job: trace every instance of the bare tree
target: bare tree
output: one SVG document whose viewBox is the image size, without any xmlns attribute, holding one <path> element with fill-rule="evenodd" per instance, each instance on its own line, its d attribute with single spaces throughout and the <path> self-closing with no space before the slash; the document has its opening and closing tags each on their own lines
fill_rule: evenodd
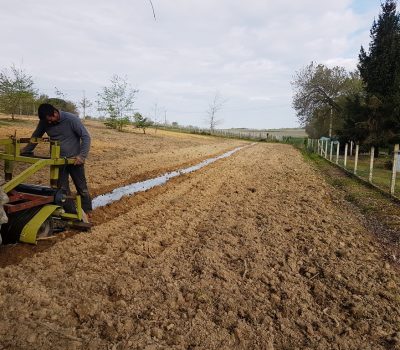
<svg viewBox="0 0 400 350">
<path fill-rule="evenodd" d="M 221 94 L 217 91 L 216 91 L 212 101 L 209 105 L 209 107 L 206 112 L 207 114 L 206 123 L 207 123 L 209 127 L 211 132 L 215 129 L 215 127 L 221 123 L 222 123 L 222 119 L 217 119 L 217 113 L 221 111 L 225 104 L 227 100 L 223 98 L 222 98 Z"/>
<path fill-rule="evenodd" d="M 79 102 L 80 107 L 83 109 L 83 119 L 87 118 L 86 117 L 86 109 L 91 107 L 92 106 L 92 102 L 88 99 L 86 98 L 85 91 L 83 91 L 83 96 L 81 100 Z"/>
<path fill-rule="evenodd" d="M 54 88 L 55 90 L 55 94 L 58 98 L 63 99 L 65 100 L 66 98 L 66 94 L 59 89 L 55 86 Z"/>
<path fill-rule="evenodd" d="M 158 113 L 158 104 L 157 101 L 154 105 L 154 117 L 153 117 L 155 129 L 155 133 L 156 135 L 160 122 L 159 124 Z"/>
</svg>

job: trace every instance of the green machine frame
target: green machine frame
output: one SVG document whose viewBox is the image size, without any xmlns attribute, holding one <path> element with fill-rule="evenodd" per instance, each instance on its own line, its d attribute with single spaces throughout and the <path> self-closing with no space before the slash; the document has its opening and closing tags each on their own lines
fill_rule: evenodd
<svg viewBox="0 0 400 350">
<path fill-rule="evenodd" d="M 75 159 L 60 158 L 60 146 L 58 141 L 54 141 L 47 138 L 18 138 L 12 136 L 7 139 L 0 139 L 0 145 L 4 146 L 4 152 L 0 152 L 0 159 L 4 161 L 5 182 L 1 187 L 9 197 L 10 201 L 4 206 L 6 213 L 15 213 L 30 208 L 36 207 L 41 209 L 24 225 L 20 234 L 19 240 L 26 243 L 36 244 L 38 232 L 45 221 L 51 217 L 57 217 L 70 224 L 78 222 L 82 222 L 83 213 L 81 203 L 81 197 L 78 195 L 74 196 L 76 209 L 76 213 L 66 213 L 61 205 L 54 203 L 54 197 L 50 196 L 42 196 L 19 192 L 16 188 L 24 182 L 31 176 L 45 167 L 50 166 L 50 189 L 57 189 L 57 184 L 59 176 L 59 168 L 65 165 L 74 164 Z M 50 145 L 50 157 L 47 158 L 21 155 L 21 144 L 26 143 L 46 143 Z M 29 163 L 31 165 L 17 176 L 13 177 L 15 162 Z"/>
</svg>

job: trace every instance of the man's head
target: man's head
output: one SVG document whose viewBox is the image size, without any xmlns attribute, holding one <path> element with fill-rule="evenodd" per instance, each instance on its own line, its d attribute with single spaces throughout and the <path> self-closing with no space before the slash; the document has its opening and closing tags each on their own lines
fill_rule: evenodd
<svg viewBox="0 0 400 350">
<path fill-rule="evenodd" d="M 58 124 L 60 119 L 60 115 L 58 110 L 52 105 L 47 103 L 44 103 L 39 106 L 38 111 L 38 115 L 40 120 L 44 120 L 49 124 Z"/>
</svg>

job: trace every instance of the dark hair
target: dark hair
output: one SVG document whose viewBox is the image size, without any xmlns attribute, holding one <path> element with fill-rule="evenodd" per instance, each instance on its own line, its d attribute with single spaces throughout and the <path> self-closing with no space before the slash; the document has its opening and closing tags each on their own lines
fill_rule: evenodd
<svg viewBox="0 0 400 350">
<path fill-rule="evenodd" d="M 47 116 L 52 116 L 55 111 L 59 111 L 52 105 L 47 103 L 42 103 L 38 108 L 38 113 L 39 119 L 46 119 Z"/>
</svg>

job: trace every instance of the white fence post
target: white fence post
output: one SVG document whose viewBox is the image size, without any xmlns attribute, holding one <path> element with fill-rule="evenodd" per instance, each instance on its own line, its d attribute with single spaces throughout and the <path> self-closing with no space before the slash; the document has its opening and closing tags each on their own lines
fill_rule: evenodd
<svg viewBox="0 0 400 350">
<path fill-rule="evenodd" d="M 354 174 L 357 174 L 358 161 L 359 151 L 359 144 L 356 144 L 355 157 L 354 170 Z"/>
<path fill-rule="evenodd" d="M 328 140 L 324 141 L 326 142 L 325 145 L 325 157 L 327 160 L 328 156 Z"/>
<path fill-rule="evenodd" d="M 344 168 L 348 167 L 347 166 L 347 157 L 348 147 L 348 143 L 345 144 L 344 160 Z"/>
<path fill-rule="evenodd" d="M 336 157 L 336 164 L 340 163 L 339 162 L 339 159 L 340 145 L 339 141 L 337 141 Z"/>
<path fill-rule="evenodd" d="M 373 176 L 373 172 L 374 160 L 375 150 L 374 146 L 371 147 L 370 156 L 370 163 L 369 178 L 369 182 L 372 183 Z"/>
<path fill-rule="evenodd" d="M 329 160 L 332 162 L 333 152 L 333 143 L 334 142 L 330 141 L 330 156 Z"/>
<path fill-rule="evenodd" d="M 348 155 L 352 156 L 353 154 L 353 141 L 351 141 L 350 144 L 350 154 Z"/>
<path fill-rule="evenodd" d="M 396 144 L 394 148 L 393 166 L 392 175 L 391 186 L 391 190 L 390 192 L 393 196 L 395 192 L 395 187 L 397 171 L 398 156 L 399 150 L 399 144 Z"/>
</svg>

